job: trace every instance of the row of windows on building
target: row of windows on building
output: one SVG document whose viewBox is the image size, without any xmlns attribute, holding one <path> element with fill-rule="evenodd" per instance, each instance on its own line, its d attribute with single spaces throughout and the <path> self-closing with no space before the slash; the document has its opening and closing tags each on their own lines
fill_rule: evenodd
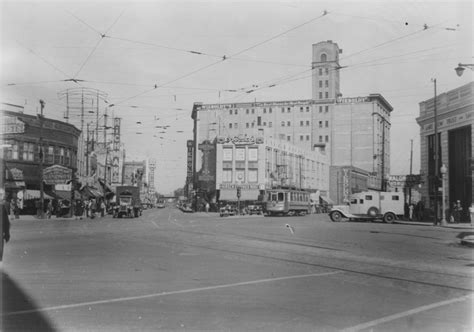
<svg viewBox="0 0 474 332">
<path fill-rule="evenodd" d="M 319 135 L 319 143 L 329 142 L 329 137 L 328 135 L 322 136 L 324 135 Z M 306 141 L 310 141 L 310 135 L 305 135 L 307 136 L 301 135 L 300 136 L 300 141 L 304 141 L 306 136 Z M 293 141 L 292 140 L 292 136 L 290 135 L 286 135 L 286 140 L 289 142 Z M 279 137 L 281 140 L 285 140 L 285 134 L 280 134 Z"/>
<path fill-rule="evenodd" d="M 243 169 L 237 169 L 234 171 L 231 169 L 223 169 L 222 174 L 222 182 L 227 183 L 232 183 L 237 181 L 245 183 L 257 183 L 258 181 L 258 169 L 248 169 L 247 172 Z"/>
<path fill-rule="evenodd" d="M 6 141 L 7 149 L 4 149 L 4 156 L 5 160 L 14 160 L 35 162 L 39 162 L 40 159 L 39 154 L 40 150 L 38 144 L 29 142 Z M 74 153 L 70 149 L 62 147 L 50 145 L 43 145 L 43 161 L 47 164 L 57 164 L 67 166 L 74 166 L 75 162 L 73 157 Z"/>
<path fill-rule="evenodd" d="M 291 113 L 292 108 L 290 107 L 281 107 L 281 113 Z M 229 115 L 238 115 L 239 113 L 239 109 L 230 109 L 229 111 Z M 310 107 L 308 106 L 305 107 L 301 106 L 299 108 L 300 112 L 310 112 Z M 266 114 L 271 114 L 273 113 L 273 109 L 271 108 L 263 108 L 263 113 Z M 327 106 L 319 106 L 319 112 L 322 113 L 323 111 L 323 107 L 324 107 L 325 112 L 329 111 L 329 105 L 325 105 Z M 255 114 L 255 109 L 245 109 L 245 114 L 249 115 L 251 114 Z M 330 93 L 326 92 L 326 98 L 328 98 Z M 322 91 L 320 94 L 320 98 L 322 98 Z M 327 84 L 326 87 L 328 86 Z"/>
<path fill-rule="evenodd" d="M 329 121 L 325 120 L 327 121 L 319 121 L 319 128 L 329 128 Z M 305 120 L 307 121 L 300 121 L 300 127 L 309 127 L 311 124 L 309 120 Z M 281 127 L 290 127 L 291 125 L 291 121 L 281 121 Z M 229 123 L 228 126 L 229 129 L 238 129 L 238 123 Z M 255 122 L 251 122 L 253 123 L 246 123 L 246 128 L 254 128 L 255 126 Z M 268 127 L 272 127 L 272 122 L 268 122 Z M 263 126 L 267 126 L 267 122 L 263 122 Z"/>
<path fill-rule="evenodd" d="M 324 74 L 329 75 L 329 68 L 327 67 L 325 68 L 324 69 Z M 323 68 L 319 68 L 318 72 L 321 77 L 323 74 Z M 324 62 L 323 60 L 322 62 Z"/>
</svg>

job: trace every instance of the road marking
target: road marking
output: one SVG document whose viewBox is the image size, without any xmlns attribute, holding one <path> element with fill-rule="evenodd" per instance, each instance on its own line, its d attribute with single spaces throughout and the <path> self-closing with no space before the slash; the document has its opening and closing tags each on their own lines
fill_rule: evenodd
<svg viewBox="0 0 474 332">
<path fill-rule="evenodd" d="M 90 306 L 95 305 L 105 304 L 145 299 L 170 295 L 175 295 L 198 292 L 228 288 L 265 283 L 269 282 L 296 279 L 325 276 L 343 273 L 342 271 L 335 271 L 331 272 L 319 273 L 312 274 L 296 275 L 283 277 L 264 279 L 242 282 L 212 286 L 188 289 L 150 294 L 137 296 L 123 297 L 119 298 L 86 302 L 64 305 L 55 306 L 16 311 L 0 314 L 0 317 L 19 315 L 48 311 L 70 309 Z"/>
<path fill-rule="evenodd" d="M 406 311 L 384 317 L 368 322 L 364 323 L 351 327 L 342 330 L 342 332 L 349 332 L 358 331 L 366 329 L 398 319 L 413 315 L 422 312 L 459 302 L 462 302 L 466 300 L 472 300 L 474 297 L 474 293 L 469 295 L 463 296 L 461 297 L 434 303 L 416 308 Z"/>
</svg>

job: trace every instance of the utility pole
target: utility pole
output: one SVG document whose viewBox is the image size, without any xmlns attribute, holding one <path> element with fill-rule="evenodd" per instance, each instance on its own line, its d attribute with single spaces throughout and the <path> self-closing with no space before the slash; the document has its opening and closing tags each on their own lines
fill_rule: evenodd
<svg viewBox="0 0 474 332">
<path fill-rule="evenodd" d="M 382 142 L 382 156 L 381 167 L 381 187 L 382 191 L 385 191 L 386 190 L 385 171 L 385 118 L 382 117 Z"/>
<path fill-rule="evenodd" d="M 89 123 L 87 123 L 87 131 L 86 148 L 86 176 L 89 176 Z"/>
<path fill-rule="evenodd" d="M 410 158 L 410 179 L 412 174 L 412 170 L 413 152 L 413 139 L 409 140 L 411 141 Z M 409 199 L 408 204 L 411 204 L 412 196 L 412 190 L 411 183 L 409 183 Z M 411 182 L 411 179 L 410 180 Z"/>
<path fill-rule="evenodd" d="M 39 216 L 42 220 L 44 217 L 44 200 L 43 169 L 43 116 L 43 111 L 45 103 L 43 100 L 40 100 L 41 111 L 39 119 L 40 121 L 40 131 L 39 144 L 40 148 L 39 155 L 39 163 L 40 185 L 40 208 L 41 210 Z"/>
</svg>

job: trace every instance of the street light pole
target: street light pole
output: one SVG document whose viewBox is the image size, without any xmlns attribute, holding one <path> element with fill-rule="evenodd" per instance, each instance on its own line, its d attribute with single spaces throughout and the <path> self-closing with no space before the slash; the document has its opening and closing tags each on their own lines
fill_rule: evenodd
<svg viewBox="0 0 474 332">
<path fill-rule="evenodd" d="M 458 67 L 455 68 L 455 70 L 458 76 L 462 76 L 465 69 L 465 68 L 469 68 L 469 69 L 473 70 L 474 64 L 464 64 L 460 63 L 459 62 Z"/>
</svg>

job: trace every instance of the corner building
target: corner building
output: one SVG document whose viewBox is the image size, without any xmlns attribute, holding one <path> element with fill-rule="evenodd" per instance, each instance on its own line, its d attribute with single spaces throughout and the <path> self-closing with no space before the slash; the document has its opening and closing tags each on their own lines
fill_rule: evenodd
<svg viewBox="0 0 474 332">
<path fill-rule="evenodd" d="M 436 97 L 436 104 L 438 128 L 438 165 L 440 169 L 443 164 L 448 168 L 445 177 L 446 208 L 451 207 L 453 203 L 459 200 L 463 209 L 461 221 L 469 221 L 469 208 L 473 202 L 473 185 L 472 178 L 474 169 L 472 160 L 473 152 L 472 142 L 474 138 L 472 128 L 474 120 L 474 82 L 465 85 L 441 94 Z M 442 204 L 441 192 L 439 192 L 440 181 L 435 177 L 435 173 L 434 122 L 435 99 L 431 98 L 420 103 L 420 115 L 417 119 L 420 129 L 420 145 L 422 184 L 421 189 L 422 197 L 425 197 L 425 207 L 434 209 L 436 197 L 438 200 L 440 209 Z"/>
</svg>

